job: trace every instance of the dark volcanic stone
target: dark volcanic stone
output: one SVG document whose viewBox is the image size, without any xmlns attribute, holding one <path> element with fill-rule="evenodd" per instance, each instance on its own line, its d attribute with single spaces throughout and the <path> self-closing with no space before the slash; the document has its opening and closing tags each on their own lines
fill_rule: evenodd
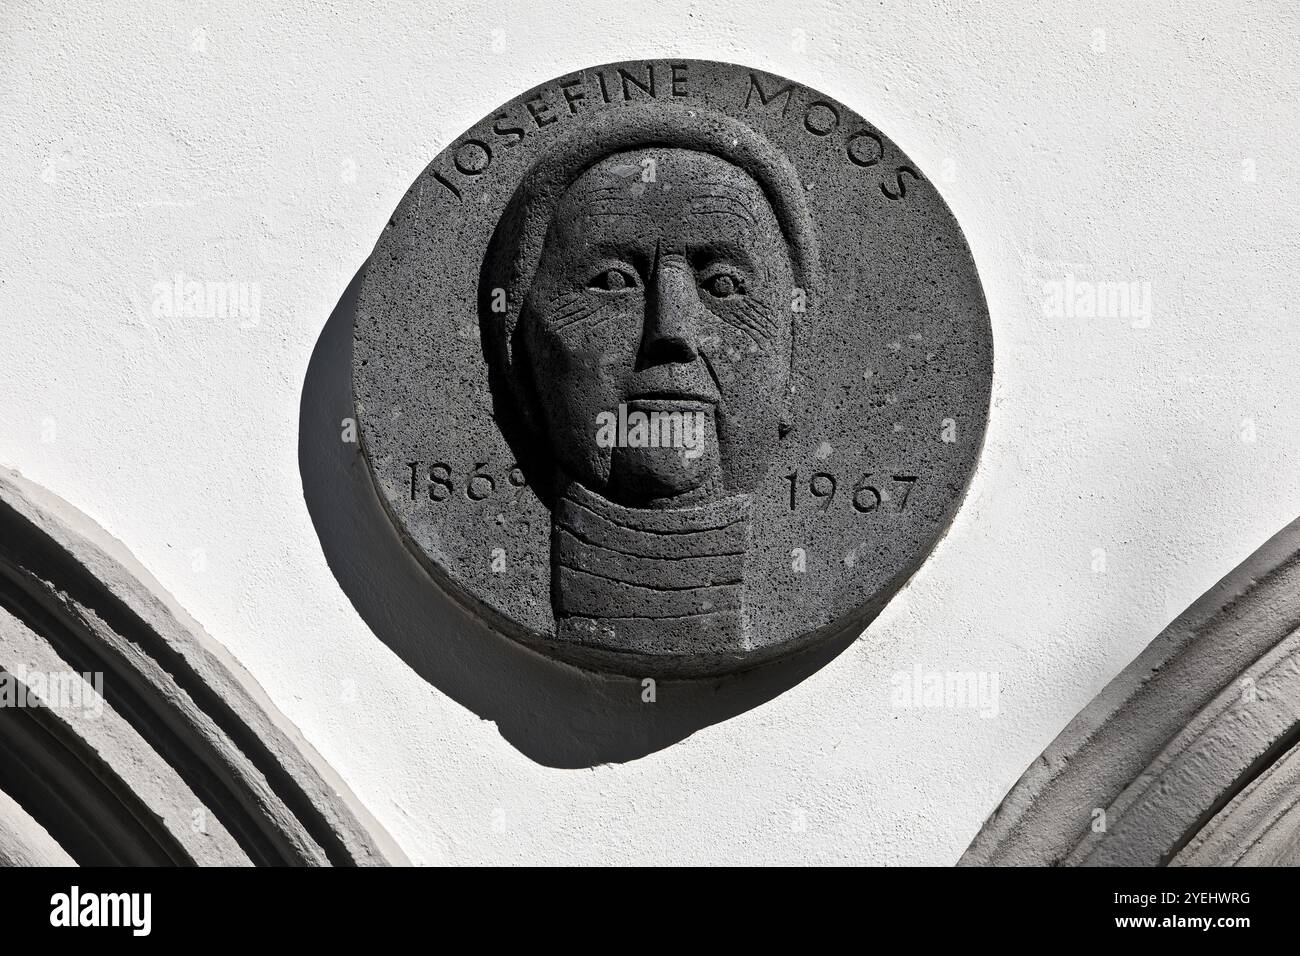
<svg viewBox="0 0 1300 956">
<path fill-rule="evenodd" d="M 364 452 L 383 502 L 400 533 L 446 591 L 506 634 L 570 664 L 639 676 L 700 676 L 748 667 L 866 624 L 924 559 L 951 520 L 975 466 L 989 410 L 993 345 L 981 287 L 962 232 L 930 181 L 881 132 L 836 101 L 787 80 L 728 63 L 636 61 L 593 68 L 546 83 L 493 111 L 434 160 L 401 202 L 369 261 L 355 325 L 354 387 Z"/>
</svg>

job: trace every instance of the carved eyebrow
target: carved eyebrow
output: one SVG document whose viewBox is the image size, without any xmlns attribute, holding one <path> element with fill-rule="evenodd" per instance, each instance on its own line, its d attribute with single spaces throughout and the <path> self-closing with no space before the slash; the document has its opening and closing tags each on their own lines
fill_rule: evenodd
<svg viewBox="0 0 1300 956">
<path fill-rule="evenodd" d="M 719 191 L 706 194 L 692 198 L 688 205 L 691 211 L 696 214 L 716 214 L 729 215 L 740 219 L 750 225 L 757 226 L 757 220 L 750 206 L 739 198 Z"/>
<path fill-rule="evenodd" d="M 585 190 L 587 202 L 613 201 L 632 202 L 637 198 L 638 194 L 631 184 L 624 183 L 590 186 Z"/>
<path fill-rule="evenodd" d="M 579 215 L 582 217 L 594 217 L 598 218 L 615 217 L 636 217 L 639 213 L 631 208 L 619 208 L 615 207 L 607 208 L 592 208 L 588 207 L 583 209 Z"/>
<path fill-rule="evenodd" d="M 637 214 L 636 203 L 634 199 L 625 195 L 609 194 L 598 194 L 589 198 L 587 202 L 581 208 L 580 215 L 587 216 L 631 216 Z"/>
<path fill-rule="evenodd" d="M 750 201 L 755 195 L 752 190 L 746 189 L 729 180 L 714 180 L 710 179 L 703 182 L 700 186 L 713 192 L 725 194 L 738 201 L 748 206 Z M 760 192 L 760 198 L 765 198 Z"/>
<path fill-rule="evenodd" d="M 617 183 L 613 184 L 599 185 L 590 189 L 591 194 L 596 197 L 605 196 L 627 196 L 631 193 L 633 186 L 627 183 Z"/>
<path fill-rule="evenodd" d="M 751 274 L 757 271 L 755 263 L 749 251 L 744 244 L 734 242 L 726 238 L 713 238 L 698 246 L 693 246 L 693 251 L 704 256 L 707 260 L 707 264 L 711 265 L 718 262 L 727 261 L 738 264 Z"/>
</svg>

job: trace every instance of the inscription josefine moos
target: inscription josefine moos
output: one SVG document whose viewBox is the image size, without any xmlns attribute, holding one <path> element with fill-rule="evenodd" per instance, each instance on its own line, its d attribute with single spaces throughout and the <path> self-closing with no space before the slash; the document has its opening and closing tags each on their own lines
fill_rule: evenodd
<svg viewBox="0 0 1300 956">
<path fill-rule="evenodd" d="M 752 666 L 865 625 L 921 563 L 952 518 L 976 463 L 988 412 L 993 357 L 988 317 L 974 264 L 959 227 L 929 181 L 883 134 L 840 103 L 788 80 L 731 64 L 651 60 L 593 68 L 546 83 L 498 109 L 449 146 L 414 182 L 369 259 L 355 324 L 354 388 L 365 456 L 384 504 L 400 533 L 446 591 L 501 631 L 535 649 L 579 666 L 640 676 L 704 676 Z"/>
</svg>

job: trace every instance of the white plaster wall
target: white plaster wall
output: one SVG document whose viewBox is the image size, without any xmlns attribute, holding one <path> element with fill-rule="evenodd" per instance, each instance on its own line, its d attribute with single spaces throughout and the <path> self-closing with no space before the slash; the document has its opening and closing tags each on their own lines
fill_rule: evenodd
<svg viewBox="0 0 1300 956">
<path fill-rule="evenodd" d="M 83 509 L 120 539 L 255 676 L 417 862 L 953 862 L 1021 771 L 1078 710 L 1177 613 L 1300 511 L 1300 326 L 1300 83 L 1297 9 L 1290 2 L 1026 4 L 1022 2 L 656 2 L 293 4 L 271 14 L 267 4 L 9 2 L 0 9 L 0 209 L 0 459 Z M 982 463 L 963 512 L 928 564 L 854 647 L 785 695 L 640 760 L 579 770 L 544 768 L 415 674 L 369 632 L 329 570 L 305 505 L 298 467 L 299 406 L 307 363 L 323 326 L 410 181 L 453 135 L 527 87 L 576 68 L 617 59 L 666 55 L 735 60 L 789 76 L 839 98 L 883 128 L 940 187 L 967 233 L 986 288 L 997 352 L 993 418 Z M 892 707 L 890 674 L 915 667 L 997 672 L 999 715 Z M 1045 317 L 1043 285 L 1067 274 L 1091 281 L 1150 282 L 1152 317 Z M 260 293 L 258 321 L 153 315 L 154 286 L 180 272 L 192 280 L 248 283 Z"/>
</svg>

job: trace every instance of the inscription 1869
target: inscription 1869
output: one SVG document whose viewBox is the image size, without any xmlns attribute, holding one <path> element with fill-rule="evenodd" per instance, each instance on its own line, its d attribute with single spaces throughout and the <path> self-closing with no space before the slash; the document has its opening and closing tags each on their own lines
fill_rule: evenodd
<svg viewBox="0 0 1300 956">
<path fill-rule="evenodd" d="M 389 517 L 443 589 L 528 646 L 577 666 L 640 676 L 704 676 L 771 662 L 862 626 L 919 565 L 951 519 L 976 462 L 987 417 L 992 355 L 987 312 L 963 234 L 931 184 L 884 134 L 844 105 L 801 84 L 746 67 L 693 60 L 655 60 L 599 66 L 554 79 L 493 110 L 431 162 L 399 206 L 371 256 L 356 314 L 353 385 L 366 457 Z"/>
</svg>

